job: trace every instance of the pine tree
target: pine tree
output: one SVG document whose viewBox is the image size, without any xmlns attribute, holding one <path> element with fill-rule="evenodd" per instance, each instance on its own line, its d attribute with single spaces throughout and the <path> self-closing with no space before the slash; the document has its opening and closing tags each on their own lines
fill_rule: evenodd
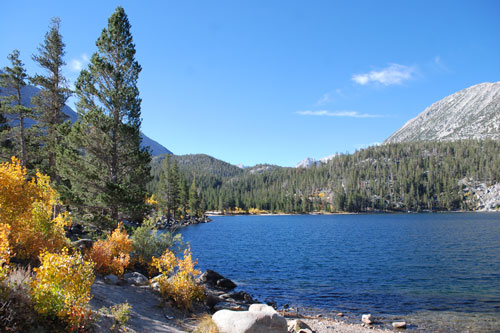
<svg viewBox="0 0 500 333">
<path fill-rule="evenodd" d="M 110 222 L 105 225 L 96 225 L 102 227 L 114 227 L 119 219 L 123 218 L 141 220 L 146 212 L 146 186 L 150 179 L 150 166 L 151 156 L 148 149 L 141 147 L 140 127 L 141 123 L 140 112 L 141 101 L 137 84 L 138 77 L 141 67 L 135 59 L 135 48 L 130 31 L 131 25 L 122 7 L 118 7 L 109 19 L 108 24 L 97 41 L 98 52 L 94 53 L 87 68 L 81 72 L 76 84 L 76 94 L 79 99 L 77 106 L 79 120 L 68 130 L 65 144 L 60 151 L 63 167 L 60 173 L 71 183 L 67 196 L 74 210 L 87 220 L 97 222 Z"/>
<path fill-rule="evenodd" d="M 39 64 L 42 69 L 46 71 L 46 75 L 36 75 L 32 78 L 32 82 L 40 88 L 40 93 L 32 98 L 32 103 L 38 115 L 38 125 L 45 132 L 41 139 L 41 160 L 46 162 L 48 165 L 41 165 L 42 170 L 50 176 L 52 180 L 58 182 L 56 152 L 57 148 L 61 141 L 58 129 L 60 124 L 69 117 L 61 111 L 72 92 L 68 89 L 66 80 L 62 72 L 62 68 L 65 64 L 63 57 L 65 53 L 64 49 L 65 45 L 59 32 L 60 22 L 60 18 L 53 18 L 51 24 L 50 30 L 46 33 L 44 41 L 38 48 L 39 55 L 33 55 L 32 59 Z"/>
<path fill-rule="evenodd" d="M 190 215 L 195 218 L 198 214 L 199 209 L 200 211 L 200 199 L 198 194 L 198 190 L 196 186 L 196 182 L 194 177 L 193 180 L 189 190 L 189 207 Z"/>
<path fill-rule="evenodd" d="M 4 110 L 2 100 L 0 100 L 0 161 L 5 161 L 9 159 L 13 154 L 13 146 L 12 141 L 10 137 L 10 127 L 8 123 L 8 119 L 6 117 L 6 110 Z"/>
<path fill-rule="evenodd" d="M 7 56 L 11 63 L 11 67 L 4 67 L 3 72 L 5 73 L 0 74 L 0 86 L 5 95 L 1 97 L 2 101 L 2 113 L 9 114 L 11 115 L 13 120 L 18 121 L 18 129 L 17 133 L 13 135 L 17 146 L 17 154 L 20 155 L 21 161 L 24 166 L 27 166 L 28 161 L 27 140 L 27 135 L 25 119 L 33 114 L 30 108 L 24 106 L 22 102 L 22 90 L 26 85 L 26 81 L 28 77 L 23 63 L 20 59 L 20 52 L 15 50 Z"/>
</svg>

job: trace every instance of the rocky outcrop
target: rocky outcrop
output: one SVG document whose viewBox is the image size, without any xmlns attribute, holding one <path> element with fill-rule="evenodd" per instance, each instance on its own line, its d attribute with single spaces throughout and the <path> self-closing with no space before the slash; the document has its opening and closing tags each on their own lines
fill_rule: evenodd
<svg viewBox="0 0 500 333">
<path fill-rule="evenodd" d="M 258 333 L 262 332 L 277 333 L 286 333 L 288 330 L 286 319 L 280 315 L 271 307 L 264 304 L 252 304 L 248 311 L 239 311 L 221 310 L 216 312 L 212 317 L 212 318 L 220 333 Z"/>
<path fill-rule="evenodd" d="M 500 210 L 500 183 L 495 184 L 488 186 L 484 183 L 478 182 L 471 179 L 463 178 L 465 179 L 460 180 L 459 185 L 463 186 L 463 190 L 466 202 L 469 208 L 478 211 L 496 211 Z"/>
<path fill-rule="evenodd" d="M 216 287 L 217 289 L 226 290 L 231 290 L 237 287 L 237 286 L 234 282 L 229 279 L 226 278 L 220 274 L 212 270 L 209 269 L 206 271 L 200 276 L 199 281 L 200 283 L 205 284 L 211 287 Z"/>
</svg>

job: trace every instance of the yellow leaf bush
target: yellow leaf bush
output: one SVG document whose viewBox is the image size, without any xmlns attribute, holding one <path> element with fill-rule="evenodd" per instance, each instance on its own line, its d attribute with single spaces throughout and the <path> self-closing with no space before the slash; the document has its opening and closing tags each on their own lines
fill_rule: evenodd
<svg viewBox="0 0 500 333">
<path fill-rule="evenodd" d="M 31 292 L 34 306 L 38 313 L 48 316 L 54 316 L 67 323 L 71 330 L 83 328 L 85 323 L 89 318 L 91 313 L 88 304 L 91 298 L 90 293 L 90 289 L 95 277 L 93 271 L 94 263 L 84 260 L 82 256 L 78 253 L 71 255 L 65 247 L 59 254 L 45 251 L 40 254 L 40 258 L 41 266 L 33 270 L 36 272 L 36 277 L 31 284 Z"/>
<path fill-rule="evenodd" d="M 108 236 L 106 240 L 100 240 L 94 243 L 87 257 L 94 262 L 96 271 L 102 274 L 114 274 L 118 276 L 123 275 L 125 268 L 130 264 L 130 253 L 132 249 L 132 242 L 122 224 L 121 222 L 114 231 Z"/>
<path fill-rule="evenodd" d="M 0 281 L 3 281 L 7 277 L 9 265 L 11 254 L 9 242 L 8 238 L 10 231 L 10 226 L 6 224 L 1 223 L 0 226 Z"/>
<path fill-rule="evenodd" d="M 172 251 L 167 249 L 160 258 L 153 258 L 152 264 L 161 274 L 158 280 L 160 291 L 163 297 L 172 298 L 178 307 L 190 310 L 193 300 L 201 300 L 204 295 L 203 287 L 195 283 L 195 277 L 202 273 L 194 267 L 198 261 L 192 259 L 191 251 L 188 247 L 184 252 L 183 259 L 177 258 Z"/>
<path fill-rule="evenodd" d="M 57 251 L 61 249 L 66 245 L 68 240 L 65 236 L 64 227 L 71 223 L 70 217 L 66 214 L 55 214 L 55 208 L 61 204 L 58 198 L 58 193 L 50 185 L 50 177 L 38 172 L 29 182 L 26 178 L 26 170 L 14 156 L 10 162 L 0 163 L 0 221 L 9 225 L 11 230 L 9 237 L 10 244 L 18 257 L 27 259 L 36 258 L 42 250 Z"/>
</svg>

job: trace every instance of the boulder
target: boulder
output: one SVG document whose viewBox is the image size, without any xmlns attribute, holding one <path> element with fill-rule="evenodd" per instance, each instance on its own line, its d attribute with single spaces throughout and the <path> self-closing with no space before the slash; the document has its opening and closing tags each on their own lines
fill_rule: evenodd
<svg viewBox="0 0 500 333">
<path fill-rule="evenodd" d="M 113 274 L 109 274 L 104 277 L 104 282 L 111 285 L 117 285 L 119 282 L 119 280 L 117 276 Z"/>
<path fill-rule="evenodd" d="M 407 326 L 406 322 L 402 321 L 400 322 L 393 322 L 392 325 L 394 329 L 406 329 L 406 324 Z"/>
<path fill-rule="evenodd" d="M 237 286 L 234 282 L 229 279 L 225 278 L 217 280 L 216 285 L 218 288 L 226 290 L 231 290 L 237 287 Z"/>
<path fill-rule="evenodd" d="M 217 281 L 223 279 L 224 279 L 224 277 L 218 273 L 212 270 L 208 269 L 200 276 L 199 281 L 204 284 L 216 285 Z"/>
<path fill-rule="evenodd" d="M 286 319 L 280 315 L 271 307 L 264 304 L 252 304 L 248 311 L 239 311 L 221 310 L 216 312 L 212 317 L 212 318 L 220 333 L 259 333 L 263 332 L 274 333 L 284 333 L 288 332 Z"/>
<path fill-rule="evenodd" d="M 248 304 L 253 303 L 253 298 L 247 293 L 243 291 L 238 291 L 240 292 L 235 292 L 228 294 L 229 298 L 231 298 L 237 301 L 243 301 Z"/>
<path fill-rule="evenodd" d="M 79 239 L 81 240 L 74 241 L 72 244 L 72 246 L 81 250 L 86 250 L 92 248 L 94 241 L 90 239 Z"/>
<path fill-rule="evenodd" d="M 362 321 L 364 324 L 371 325 L 373 323 L 374 319 L 372 315 L 370 314 L 363 314 L 362 317 Z"/>
<path fill-rule="evenodd" d="M 210 309 L 214 309 L 215 305 L 221 302 L 222 300 L 221 298 L 216 295 L 212 294 L 207 294 L 205 298 L 204 302 Z"/>
<path fill-rule="evenodd" d="M 288 332 L 294 333 L 302 331 L 307 329 L 308 330 L 312 330 L 307 324 L 299 319 L 297 319 L 290 322 L 289 321 L 288 328 Z"/>
<path fill-rule="evenodd" d="M 137 286 L 144 286 L 149 284 L 149 279 L 142 274 L 138 272 L 133 272 L 131 273 L 127 273 L 123 275 L 123 280 L 127 282 L 129 284 L 133 284 Z"/>
</svg>

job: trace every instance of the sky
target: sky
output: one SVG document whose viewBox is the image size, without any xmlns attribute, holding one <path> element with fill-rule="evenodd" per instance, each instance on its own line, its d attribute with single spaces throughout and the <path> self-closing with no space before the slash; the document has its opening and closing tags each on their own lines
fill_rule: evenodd
<svg viewBox="0 0 500 333">
<path fill-rule="evenodd" d="M 0 68 L 8 65 L 7 55 L 17 48 L 30 76 L 43 71 L 31 60 L 49 27 L 51 17 L 61 17 L 61 35 L 66 45 L 65 74 L 71 85 L 97 49 L 95 43 L 117 5 L 123 6 L 131 22 L 137 60 L 143 68 L 138 83 L 142 102 L 142 131 L 177 155 L 203 153 L 234 164 L 253 165 L 263 163 L 292 166 L 306 157 L 320 158 L 337 153 L 350 153 L 365 147 L 381 143 L 394 132 L 433 103 L 455 92 L 479 83 L 500 81 L 500 1 L 424 1 L 320 1 L 263 0 L 219 1 L 26 1 L 3 1 L 0 7 Z M 68 104 L 73 107 L 74 97 Z"/>
</svg>

